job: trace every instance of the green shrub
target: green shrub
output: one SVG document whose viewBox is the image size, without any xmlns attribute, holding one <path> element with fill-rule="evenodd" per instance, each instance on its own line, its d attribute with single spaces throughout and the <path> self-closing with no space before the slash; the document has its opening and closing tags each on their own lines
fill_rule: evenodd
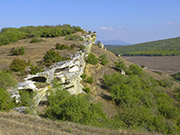
<svg viewBox="0 0 180 135">
<path fill-rule="evenodd" d="M 156 98 L 157 98 L 158 109 L 160 113 L 164 116 L 168 118 L 172 118 L 176 117 L 177 113 L 177 109 L 174 105 L 173 100 L 169 97 L 168 96 L 168 95 L 160 93 L 159 95 L 158 93 Z"/>
<path fill-rule="evenodd" d="M 14 103 L 13 103 L 9 93 L 8 93 L 6 89 L 2 88 L 0 88 L 0 110 L 2 111 L 6 111 L 12 109 L 14 107 Z"/>
<path fill-rule="evenodd" d="M 55 47 L 56 45 L 56 49 L 61 50 L 65 50 L 66 49 L 70 50 L 74 49 L 74 46 L 72 45 L 70 46 L 63 44 L 56 43 Z"/>
<path fill-rule="evenodd" d="M 16 81 L 10 73 L 4 70 L 0 70 L 0 86 L 1 88 L 5 88 L 15 86 L 16 82 Z"/>
<path fill-rule="evenodd" d="M 15 48 L 17 49 L 13 48 L 9 51 L 11 52 L 9 53 L 12 53 L 12 55 L 22 55 L 26 52 L 25 51 L 24 47 L 20 47 L 22 48 Z"/>
<path fill-rule="evenodd" d="M 43 58 L 45 62 L 50 63 L 58 62 L 63 60 L 65 59 L 61 56 L 60 56 L 59 52 L 57 52 L 53 50 L 48 50 L 50 51 L 46 52 L 45 56 Z"/>
<path fill-rule="evenodd" d="M 48 98 L 48 103 L 49 105 L 46 110 L 46 116 L 52 119 L 57 120 L 70 121 L 88 125 L 99 126 L 103 125 L 106 122 L 107 118 L 100 105 L 98 104 L 93 104 L 89 102 L 89 97 L 88 97 L 85 95 L 80 95 L 74 96 L 76 95 L 70 95 L 70 93 L 68 91 L 64 90 L 57 90 L 54 94 L 52 91 L 50 95 Z"/>
<path fill-rule="evenodd" d="M 172 75 L 171 75 L 174 79 L 180 81 L 180 72 L 177 73 Z"/>
<path fill-rule="evenodd" d="M 142 71 L 142 69 L 138 66 L 133 64 L 131 65 L 130 65 L 128 70 L 127 73 L 129 75 L 139 75 Z"/>
<path fill-rule="evenodd" d="M 90 93 L 91 89 L 87 87 L 82 89 L 84 90 L 83 91 L 87 93 Z"/>
<path fill-rule="evenodd" d="M 64 36 L 72 34 L 76 32 L 81 32 L 83 31 L 80 27 L 67 25 L 65 24 L 66 25 L 49 26 L 40 26 L 34 27 L 36 26 L 30 26 L 18 28 L 2 28 L 2 29 L 0 33 L 0 45 L 3 45 L 8 44 L 12 42 L 15 42 L 22 39 L 31 38 L 33 37 L 32 42 L 40 42 L 37 39 L 37 37 L 55 37 Z"/>
<path fill-rule="evenodd" d="M 180 87 L 177 87 L 174 89 L 175 93 L 175 99 L 179 101 L 180 101 Z"/>
<path fill-rule="evenodd" d="M 120 61 L 114 63 L 117 70 L 121 72 L 122 70 L 127 71 L 127 68 L 123 61 L 118 60 Z"/>
<path fill-rule="evenodd" d="M 78 46 L 80 50 L 84 50 L 86 47 L 84 45 L 80 45 Z"/>
<path fill-rule="evenodd" d="M 102 65 L 106 65 L 109 61 L 108 62 L 107 55 L 105 54 L 103 54 L 99 56 L 99 60 L 100 60 Z"/>
<path fill-rule="evenodd" d="M 88 78 L 84 81 L 91 84 L 93 83 L 93 77 L 86 77 Z"/>
<path fill-rule="evenodd" d="M 10 68 L 11 70 L 16 72 L 20 71 L 24 71 L 26 67 L 26 62 L 24 60 L 18 59 L 15 58 L 12 62 L 11 61 Z"/>
<path fill-rule="evenodd" d="M 86 60 L 87 63 L 95 65 L 98 63 L 98 59 L 96 57 L 94 53 L 89 53 L 89 54 Z"/>
<path fill-rule="evenodd" d="M 167 87 L 171 88 L 173 84 L 172 84 L 171 80 L 165 79 L 161 80 L 158 80 L 158 82 L 160 85 L 161 86 L 167 88 Z"/>
<path fill-rule="evenodd" d="M 45 70 L 40 66 L 32 66 L 30 67 L 31 71 L 30 69 L 30 74 L 34 75 L 39 72 L 43 72 Z"/>
<path fill-rule="evenodd" d="M 33 92 L 31 92 L 24 90 L 21 90 L 19 91 L 20 97 L 21 104 L 20 102 L 21 106 L 23 106 L 29 107 L 33 106 Z"/>
<path fill-rule="evenodd" d="M 30 42 L 31 43 L 35 43 L 43 41 L 42 39 L 39 39 L 35 37 L 33 37 Z"/>
<path fill-rule="evenodd" d="M 65 37 L 65 40 L 69 40 L 78 41 L 84 41 L 84 40 L 81 36 L 75 35 L 69 35 Z"/>
<path fill-rule="evenodd" d="M 87 75 L 86 74 L 82 74 L 81 77 L 82 79 L 86 79 Z"/>
</svg>

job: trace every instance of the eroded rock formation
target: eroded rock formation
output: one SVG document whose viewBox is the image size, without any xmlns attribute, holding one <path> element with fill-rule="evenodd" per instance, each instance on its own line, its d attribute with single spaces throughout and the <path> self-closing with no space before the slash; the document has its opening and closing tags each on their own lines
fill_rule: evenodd
<svg viewBox="0 0 180 135">
<path fill-rule="evenodd" d="M 56 63 L 47 69 L 46 71 L 38 73 L 34 75 L 29 75 L 25 78 L 23 79 L 26 81 L 19 83 L 17 88 L 11 91 L 12 95 L 12 98 L 15 98 L 17 103 L 20 102 L 20 98 L 19 91 L 22 90 L 31 90 L 31 91 L 36 93 L 33 100 L 34 100 L 34 105 L 35 107 L 38 106 L 39 102 L 47 95 L 48 91 L 52 86 L 52 82 L 56 77 L 61 83 L 63 88 L 68 90 L 71 94 L 76 94 L 83 93 L 83 87 L 81 83 L 80 84 L 81 78 L 82 77 L 80 77 L 84 70 L 86 64 L 85 62 L 85 58 L 91 50 L 92 45 L 95 43 L 96 37 L 96 33 L 91 33 L 91 34 L 83 36 L 85 43 L 84 41 L 85 50 L 82 50 L 76 53 L 76 55 L 69 60 Z M 45 83 L 48 85 L 42 88 L 37 88 L 36 83 Z"/>
</svg>

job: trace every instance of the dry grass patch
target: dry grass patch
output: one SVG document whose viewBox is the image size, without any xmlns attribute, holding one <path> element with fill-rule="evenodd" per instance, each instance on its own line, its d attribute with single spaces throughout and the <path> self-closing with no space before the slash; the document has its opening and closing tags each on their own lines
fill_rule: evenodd
<svg viewBox="0 0 180 135">
<path fill-rule="evenodd" d="M 67 135 L 65 134 L 72 135 L 77 135 L 81 134 L 90 135 L 105 135 L 103 134 L 110 135 L 149 135 L 153 133 L 144 132 L 140 132 L 131 130 L 111 130 L 103 128 L 98 128 L 87 126 L 82 125 L 70 122 L 59 122 L 43 119 L 36 116 L 26 115 L 13 112 L 8 112 L 10 113 L 4 112 L 0 112 L 0 133 L 4 135 L 25 135 L 23 134 L 30 135 L 63 135 L 61 134 Z"/>
</svg>

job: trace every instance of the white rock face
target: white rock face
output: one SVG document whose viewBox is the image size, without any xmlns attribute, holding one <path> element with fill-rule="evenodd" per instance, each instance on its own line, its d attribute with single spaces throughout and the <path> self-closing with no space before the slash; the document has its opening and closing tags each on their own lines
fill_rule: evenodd
<svg viewBox="0 0 180 135">
<path fill-rule="evenodd" d="M 72 72 L 78 72 L 80 70 L 79 67 L 80 66 L 75 66 L 73 67 L 69 70 L 70 74 Z"/>
<path fill-rule="evenodd" d="M 61 81 L 63 88 L 67 89 L 71 94 L 77 94 L 84 93 L 82 89 L 83 87 L 80 82 L 83 79 L 80 77 L 83 73 L 86 62 L 85 64 L 85 57 L 91 50 L 92 45 L 95 43 L 96 37 L 96 33 L 92 33 L 92 34 L 84 36 L 83 37 L 84 41 L 85 40 L 84 46 L 86 47 L 85 50 L 86 51 L 79 51 L 73 58 L 72 56 L 72 60 L 69 60 L 56 63 L 50 67 L 50 68 L 43 72 L 38 73 L 34 75 L 28 75 L 27 78 L 24 78 L 25 81 L 21 83 L 19 83 L 17 89 L 13 90 L 11 92 L 13 96 L 18 102 L 19 94 L 18 90 L 31 90 L 36 93 L 36 94 L 33 100 L 34 100 L 34 105 L 37 106 L 38 106 L 39 102 L 43 99 L 43 97 L 47 95 L 47 91 L 51 88 L 51 83 L 54 79 L 55 78 L 59 78 Z M 40 82 L 48 83 L 49 85 L 43 88 L 38 89 L 35 84 L 37 82 L 41 81 Z"/>
<path fill-rule="evenodd" d="M 25 89 L 31 89 L 35 91 L 36 89 L 36 85 L 34 85 L 33 81 L 28 80 L 30 81 L 25 81 L 21 83 L 18 84 L 18 88 L 16 88 L 20 90 Z"/>
<path fill-rule="evenodd" d="M 104 44 L 99 41 L 98 42 L 97 44 L 99 48 L 104 49 L 105 49 Z"/>
</svg>

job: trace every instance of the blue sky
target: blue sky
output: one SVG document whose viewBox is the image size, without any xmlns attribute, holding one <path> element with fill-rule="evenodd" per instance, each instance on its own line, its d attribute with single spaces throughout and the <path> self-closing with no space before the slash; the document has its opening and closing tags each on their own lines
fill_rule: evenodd
<svg viewBox="0 0 180 135">
<path fill-rule="evenodd" d="M 168 38 L 180 36 L 180 0 L 0 0 L 0 28 L 7 27 L 17 27 L 31 25 L 47 25 L 68 24 L 80 26 L 85 29 L 95 31 L 98 33 L 98 40 L 115 40 L 120 39 L 127 42 L 132 43 L 137 43 Z"/>
</svg>

